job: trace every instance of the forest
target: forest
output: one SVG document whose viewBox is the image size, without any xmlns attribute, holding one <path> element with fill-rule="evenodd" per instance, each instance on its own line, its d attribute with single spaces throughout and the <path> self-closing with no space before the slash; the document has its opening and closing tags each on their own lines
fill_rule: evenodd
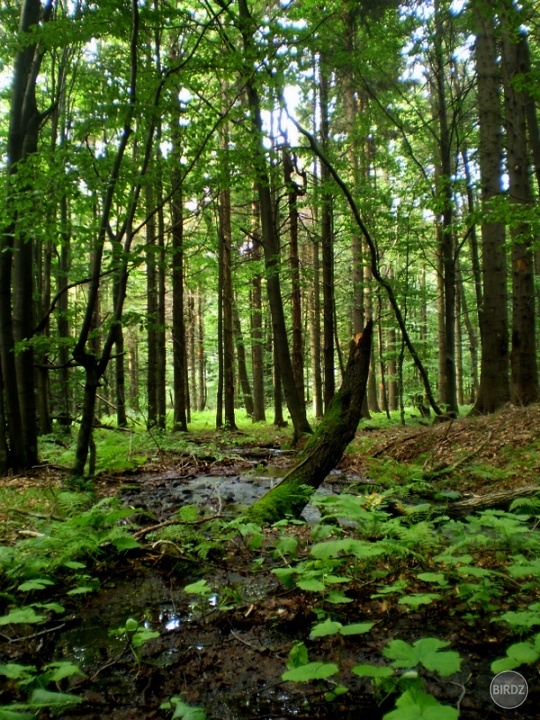
<svg viewBox="0 0 540 720">
<path fill-rule="evenodd" d="M 529 697 L 514 716 L 529 720 L 539 702 L 540 616 L 539 546 L 540 394 L 538 371 L 540 139 L 540 41 L 537 0 L 279 0 L 103 0 L 0 0 L 0 590 L 0 720 L 64 718 L 358 718 L 397 720 L 503 717 L 489 687 L 492 676 L 518 668 L 529 681 Z"/>
</svg>

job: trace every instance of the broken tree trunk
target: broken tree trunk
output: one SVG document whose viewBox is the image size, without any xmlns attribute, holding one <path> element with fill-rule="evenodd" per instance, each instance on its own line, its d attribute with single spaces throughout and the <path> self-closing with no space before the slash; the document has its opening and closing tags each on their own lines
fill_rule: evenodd
<svg viewBox="0 0 540 720">
<path fill-rule="evenodd" d="M 362 406 L 365 395 L 369 368 L 372 334 L 372 321 L 366 325 L 363 333 L 356 336 L 351 342 L 351 348 L 341 387 L 331 401 L 321 422 L 301 453 L 298 461 L 281 482 L 257 501 L 246 512 L 247 519 L 260 523 L 273 523 L 288 516 L 299 517 L 310 497 L 321 484 L 332 469 L 339 463 L 346 448 L 354 437 L 362 414 Z"/>
</svg>

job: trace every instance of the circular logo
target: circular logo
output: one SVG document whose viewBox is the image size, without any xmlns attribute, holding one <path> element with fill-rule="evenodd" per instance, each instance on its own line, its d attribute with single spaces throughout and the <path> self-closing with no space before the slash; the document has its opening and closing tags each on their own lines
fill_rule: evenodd
<svg viewBox="0 0 540 720">
<path fill-rule="evenodd" d="M 527 682 L 521 674 L 515 671 L 503 671 L 496 675 L 491 682 L 490 689 L 490 694 L 494 703 L 500 707 L 506 709 L 514 709 L 522 705 L 526 699 L 528 694 L 528 687 Z"/>
</svg>

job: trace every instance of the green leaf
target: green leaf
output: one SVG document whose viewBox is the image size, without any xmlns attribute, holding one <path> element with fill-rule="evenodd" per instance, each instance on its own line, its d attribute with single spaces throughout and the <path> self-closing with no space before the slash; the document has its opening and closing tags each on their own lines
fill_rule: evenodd
<svg viewBox="0 0 540 720">
<path fill-rule="evenodd" d="M 7 707 L 0 707 L 0 720 L 35 720 L 35 713 L 22 712 L 11 710 Z"/>
<path fill-rule="evenodd" d="M 96 589 L 96 587 L 90 586 L 77 586 L 66 593 L 67 595 L 72 596 L 94 592 Z"/>
<path fill-rule="evenodd" d="M 0 626 L 11 624 L 33 624 L 40 623 L 46 620 L 46 616 L 37 614 L 33 608 L 28 606 L 14 609 L 9 612 L 9 614 L 0 617 Z"/>
<path fill-rule="evenodd" d="M 422 605 L 426 605 L 441 597 L 440 594 L 434 593 L 419 593 L 417 594 L 412 594 L 401 597 L 398 601 L 398 604 L 410 605 L 411 607 L 416 608 Z"/>
<path fill-rule="evenodd" d="M 322 637 L 331 635 L 339 633 L 342 627 L 342 624 L 336 621 L 327 620 L 314 626 L 311 630 L 310 637 Z"/>
<path fill-rule="evenodd" d="M 171 720 L 206 720 L 206 714 L 202 708 L 189 706 L 177 698 L 172 698 L 171 701 L 176 706 Z"/>
<path fill-rule="evenodd" d="M 36 672 L 36 666 L 30 666 L 22 665 L 15 663 L 7 663 L 9 664 L 0 665 L 0 674 L 10 679 L 17 680 L 23 680 L 32 677 Z"/>
<path fill-rule="evenodd" d="M 403 693 L 398 699 L 396 703 L 397 708 L 384 716 L 383 720 L 456 720 L 459 716 L 459 711 L 452 707 L 440 704 L 437 699 L 418 688 L 411 688 Z"/>
<path fill-rule="evenodd" d="M 338 666 L 333 663 L 311 662 L 296 668 L 290 669 L 283 673 L 282 678 L 283 681 L 301 682 L 307 682 L 315 680 L 325 679 L 339 672 Z"/>
<path fill-rule="evenodd" d="M 391 658 L 393 667 L 413 668 L 420 664 L 430 671 L 434 671 L 443 676 L 447 676 L 459 671 L 461 662 L 459 654 L 453 651 L 440 652 L 441 648 L 447 647 L 449 643 L 433 638 L 422 638 L 411 645 L 403 640 L 393 640 L 384 648 L 383 653 L 386 657 Z"/>
<path fill-rule="evenodd" d="M 366 622 L 364 623 L 355 623 L 344 626 L 339 631 L 341 635 L 346 636 L 359 634 L 363 634 L 369 632 L 375 623 L 373 622 Z"/>
<path fill-rule="evenodd" d="M 61 708 L 66 707 L 83 702 L 84 698 L 72 694 L 50 691 L 43 688 L 37 688 L 33 690 L 29 700 L 29 705 L 35 708 L 43 708 L 47 707 L 56 708 Z"/>
<path fill-rule="evenodd" d="M 117 550 L 122 551 L 134 549 L 140 547 L 140 545 L 135 539 L 128 535 L 125 535 L 112 539 L 111 538 L 111 543 Z"/>
<path fill-rule="evenodd" d="M 326 588 L 325 583 L 318 579 L 314 578 L 309 578 L 307 579 L 302 579 L 296 582 L 298 587 L 304 590 L 316 592 L 323 592 Z"/>
<path fill-rule="evenodd" d="M 277 550 L 284 554 L 290 554 L 295 552 L 298 545 L 298 540 L 296 536 L 292 536 L 282 535 L 277 542 L 275 546 Z"/>
<path fill-rule="evenodd" d="M 18 585 L 18 590 L 24 592 L 35 590 L 41 590 L 48 586 L 55 585 L 54 581 L 47 578 L 37 578 L 23 582 L 19 587 Z"/>
<path fill-rule="evenodd" d="M 425 572 L 426 573 L 421 573 L 417 575 L 418 578 L 426 582 L 435 583 L 441 586 L 448 586 L 448 581 L 446 577 L 445 577 L 443 573 L 439 573 Z"/>
<path fill-rule="evenodd" d="M 294 586 L 294 577 L 296 573 L 295 569 L 289 568 L 276 568 L 271 571 L 274 573 L 287 589 L 292 589 Z"/>
<path fill-rule="evenodd" d="M 325 597 L 325 601 L 332 604 L 336 604 L 349 603 L 354 601 L 345 595 L 342 591 L 332 591 Z"/>
<path fill-rule="evenodd" d="M 204 595 L 208 595 L 212 593 L 212 590 L 205 579 L 188 585 L 184 587 L 184 592 L 189 594 Z"/>
<path fill-rule="evenodd" d="M 146 642 L 152 639 L 159 637 L 161 633 L 145 628 L 139 628 L 132 638 L 131 641 L 134 647 L 139 647 L 143 646 Z"/>
<path fill-rule="evenodd" d="M 289 653 L 289 658 L 286 664 L 287 668 L 291 669 L 305 665 L 308 663 L 308 652 L 306 647 L 303 642 L 295 642 Z"/>
<path fill-rule="evenodd" d="M 78 675 L 83 676 L 84 674 L 77 665 L 68 661 L 57 661 L 45 666 L 44 670 L 52 670 L 52 673 L 50 674 L 49 681 L 58 682 L 67 677 Z"/>
<path fill-rule="evenodd" d="M 377 666 L 366 664 L 358 665 L 352 668 L 352 671 L 356 674 L 362 677 L 383 678 L 391 677 L 394 673 L 393 669 L 386 666 Z"/>
</svg>

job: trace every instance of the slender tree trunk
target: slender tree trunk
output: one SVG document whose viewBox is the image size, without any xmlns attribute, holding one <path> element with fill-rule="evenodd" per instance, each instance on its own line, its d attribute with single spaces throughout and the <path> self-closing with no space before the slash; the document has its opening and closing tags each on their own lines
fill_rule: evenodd
<svg viewBox="0 0 540 720">
<path fill-rule="evenodd" d="M 259 272 L 255 272 L 251 285 L 251 309 L 250 313 L 251 333 L 251 352 L 253 387 L 253 422 L 266 422 L 265 403 L 264 370 L 262 320 L 262 278 Z M 254 263 L 259 264 L 261 257 L 259 206 L 256 200 L 252 204 L 252 234 L 251 257 Z"/>
<path fill-rule="evenodd" d="M 183 200 L 182 186 L 179 171 L 175 169 L 172 175 L 172 184 L 176 188 L 171 204 L 172 222 L 172 323 L 174 410 L 173 427 L 174 431 L 186 432 L 188 429 L 187 420 L 186 383 L 186 342 L 184 312 L 184 277 L 183 273 L 184 261 L 184 252 L 183 241 L 184 233 Z"/>
<path fill-rule="evenodd" d="M 157 330 L 158 323 L 157 302 L 156 244 L 156 226 L 154 210 L 155 206 L 155 199 L 154 190 L 151 184 L 146 185 L 146 211 L 148 218 L 146 226 L 146 304 L 147 342 L 147 422 L 149 427 L 156 426 L 158 419 L 157 383 L 157 351 L 158 347 Z"/>
<path fill-rule="evenodd" d="M 321 241 L 322 263 L 323 309 L 323 355 L 324 377 L 324 405 L 327 409 L 335 392 L 334 332 L 334 280 L 333 237 L 333 204 L 329 186 L 330 180 L 330 174 L 328 169 L 324 164 L 321 168 Z M 319 63 L 319 83 L 321 126 L 321 145 L 325 154 L 328 154 L 329 138 L 330 131 L 328 110 L 329 96 L 329 82 L 323 56 Z"/>
<path fill-rule="evenodd" d="M 199 396 L 197 384 L 196 348 L 196 323 L 197 321 L 195 309 L 195 297 L 193 293 L 188 294 L 188 333 L 189 355 L 190 400 L 194 409 L 198 409 L 199 405 Z"/>
<path fill-rule="evenodd" d="M 452 153 L 451 133 L 448 114 L 445 69 L 447 60 L 443 47 L 443 39 L 447 28 L 443 18 L 443 10 L 439 0 L 435 1 L 435 35 L 434 40 L 435 62 L 435 84 L 436 104 L 439 127 L 439 152 L 440 170 L 438 180 L 438 192 L 442 208 L 440 235 L 440 249 L 443 273 L 444 301 L 444 379 L 448 408 L 451 413 L 458 413 L 455 354 L 455 320 L 456 292 L 455 239 L 453 229 Z"/>
<path fill-rule="evenodd" d="M 139 359 L 138 336 L 136 329 L 132 329 L 129 335 L 128 346 L 128 369 L 130 381 L 129 384 L 129 395 L 130 407 L 134 412 L 138 412 L 140 408 L 139 389 Z"/>
<path fill-rule="evenodd" d="M 289 237 L 289 257 L 291 268 L 291 296 L 292 318 L 292 353 L 291 358 L 298 397 L 305 410 L 304 365 L 304 343 L 302 321 L 302 301 L 298 239 L 298 197 L 301 190 L 292 179 L 294 168 L 293 161 L 289 147 L 285 147 L 282 152 L 285 183 L 288 193 Z"/>
<path fill-rule="evenodd" d="M 207 397 L 206 384 L 206 370 L 205 363 L 204 340 L 203 304 L 201 288 L 200 287 L 197 296 L 198 312 L 197 310 L 198 320 L 197 345 L 197 358 L 199 382 L 199 404 L 198 408 L 200 412 L 205 410 Z"/>
<path fill-rule="evenodd" d="M 254 410 L 253 398 L 247 370 L 245 347 L 240 317 L 238 311 L 237 303 L 235 302 L 233 306 L 233 320 L 235 331 L 237 354 L 239 379 L 242 390 L 243 399 L 247 414 L 249 417 L 253 418 Z"/>
</svg>

